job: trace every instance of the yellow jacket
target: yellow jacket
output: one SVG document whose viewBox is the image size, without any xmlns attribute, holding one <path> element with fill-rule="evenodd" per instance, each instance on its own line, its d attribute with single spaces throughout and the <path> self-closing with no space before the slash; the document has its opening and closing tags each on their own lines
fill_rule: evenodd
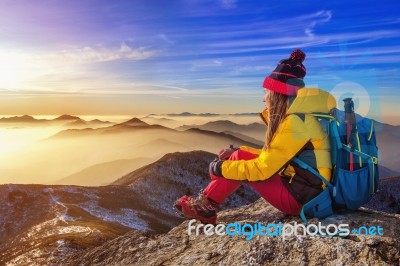
<svg viewBox="0 0 400 266">
<path fill-rule="evenodd" d="M 244 146 L 239 148 L 248 151 L 260 156 L 254 160 L 224 161 L 221 168 L 223 176 L 228 179 L 237 180 L 258 181 L 267 179 L 278 173 L 288 178 L 289 183 L 298 176 L 299 169 L 290 162 L 296 156 L 318 170 L 320 174 L 328 180 L 331 178 L 331 165 L 329 140 L 327 134 L 322 127 L 317 118 L 309 114 L 314 113 L 328 113 L 332 108 L 336 107 L 336 102 L 333 96 L 327 92 L 323 90 L 315 88 L 304 88 L 299 90 L 296 97 L 288 109 L 286 117 L 279 126 L 274 136 L 271 141 L 270 148 L 260 150 Z"/>
</svg>

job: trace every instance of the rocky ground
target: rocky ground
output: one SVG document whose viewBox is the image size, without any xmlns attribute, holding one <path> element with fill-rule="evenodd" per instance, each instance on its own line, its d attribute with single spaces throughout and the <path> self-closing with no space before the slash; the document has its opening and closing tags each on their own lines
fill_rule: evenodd
<svg viewBox="0 0 400 266">
<path fill-rule="evenodd" d="M 189 236 L 187 221 L 173 229 L 169 233 L 154 236 L 139 232 L 132 232 L 108 242 L 104 245 L 93 249 L 86 253 L 73 256 L 62 262 L 66 265 L 291 265 L 400 265 L 400 243 L 399 239 L 400 231 L 400 215 L 371 211 L 363 209 L 356 212 L 343 211 L 321 221 L 324 225 L 331 224 L 348 223 L 350 229 L 362 226 L 370 227 L 380 225 L 383 229 L 383 236 L 367 236 L 363 234 L 352 233 L 346 237 L 300 236 L 283 237 L 277 236 L 257 236 L 248 242 L 245 236 L 220 236 L 216 235 L 208 236 L 203 233 Z M 247 223 L 287 223 L 302 222 L 298 217 L 292 217 L 281 213 L 261 199 L 254 203 L 243 207 L 220 212 L 219 223 L 228 224 L 237 221 L 242 224 Z M 310 223 L 318 224 L 318 219 L 310 219 Z"/>
</svg>

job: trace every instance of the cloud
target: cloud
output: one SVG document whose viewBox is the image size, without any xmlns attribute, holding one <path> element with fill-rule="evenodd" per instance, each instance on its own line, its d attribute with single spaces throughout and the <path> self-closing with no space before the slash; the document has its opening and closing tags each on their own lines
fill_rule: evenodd
<svg viewBox="0 0 400 266">
<path fill-rule="evenodd" d="M 106 62 L 128 60 L 135 61 L 144 60 L 155 56 L 159 52 L 146 47 L 132 47 L 123 41 L 119 47 L 109 48 L 98 46 L 93 47 L 89 46 L 78 48 L 73 48 L 66 50 L 51 52 L 46 51 L 33 53 L 27 53 L 26 51 L 13 49 L 0 49 L 0 60 L 3 64 L 0 67 L 0 87 L 10 89 L 19 89 L 31 88 L 73 86 L 84 87 L 86 83 L 92 86 L 93 80 L 99 80 L 99 73 L 91 70 L 91 65 L 87 66 L 88 64 Z M 112 76 L 117 76 L 119 73 L 110 74 L 110 69 L 107 69 L 101 77 L 100 80 L 106 80 L 114 85 L 115 81 Z"/>
<path fill-rule="evenodd" d="M 81 95 L 154 95 L 173 98 L 181 98 L 193 96 L 199 96 L 208 97 L 212 95 L 212 97 L 221 97 L 225 98 L 234 97 L 243 97 L 243 95 L 249 96 L 249 91 L 244 91 L 239 88 L 233 88 L 230 86 L 226 88 L 221 85 L 216 84 L 213 88 L 206 86 L 202 88 L 192 88 L 186 87 L 167 84 L 142 82 L 130 83 L 120 84 L 119 89 L 101 88 L 101 86 L 91 89 L 80 90 Z M 259 91 L 254 95 L 259 96 Z"/>
<path fill-rule="evenodd" d="M 314 33 L 314 29 L 317 25 L 326 23 L 330 21 L 332 17 L 332 13 L 331 11 L 327 11 L 323 10 L 316 13 L 312 14 L 313 21 L 310 24 L 304 31 L 304 32 L 306 35 L 307 36 L 313 38 L 315 37 Z"/>
<path fill-rule="evenodd" d="M 400 46 L 382 46 L 378 47 L 365 49 L 352 49 L 350 50 L 346 49 L 341 51 L 317 52 L 310 54 L 310 58 L 315 58 L 321 63 L 332 68 L 334 65 L 338 68 L 343 68 L 345 65 L 347 69 L 358 68 L 366 65 L 377 64 L 388 64 L 392 63 L 395 64 L 400 61 Z M 375 65 L 374 69 L 375 68 L 379 69 Z"/>
<path fill-rule="evenodd" d="M 167 34 L 158 34 L 157 37 L 165 42 L 169 44 L 173 44 L 176 43 L 172 41 L 165 35 Z"/>
<path fill-rule="evenodd" d="M 219 0 L 219 2 L 222 8 L 227 9 L 233 9 L 237 7 L 237 4 L 238 0 Z"/>
<path fill-rule="evenodd" d="M 242 53 L 250 53 L 254 52 L 271 51 L 282 49 L 287 49 L 307 47 L 326 47 L 330 46 L 337 47 L 345 40 L 348 46 L 353 45 L 372 42 L 381 39 L 387 39 L 400 36 L 400 32 L 393 30 L 375 30 L 377 31 L 361 32 L 329 33 L 318 35 L 314 35 L 312 38 L 307 36 L 293 37 L 280 36 L 272 37 L 263 37 L 245 40 L 237 40 L 233 39 L 223 40 L 217 40 L 209 44 L 205 54 L 209 54 L 211 56 L 219 56 L 222 54 L 234 54 L 238 55 Z"/>
<path fill-rule="evenodd" d="M 88 46 L 59 51 L 54 53 L 46 54 L 42 54 L 31 56 L 31 59 L 35 61 L 49 61 L 53 62 L 74 63 L 90 63 L 105 62 L 123 60 L 144 60 L 155 56 L 158 52 L 147 47 L 142 46 L 138 47 L 133 47 L 129 45 L 125 42 L 122 42 L 120 46 L 115 48 L 97 47 Z"/>
<path fill-rule="evenodd" d="M 165 89 L 170 92 L 186 93 L 189 92 L 189 89 L 183 87 L 170 85 L 158 84 L 145 84 L 141 83 L 143 84 L 133 84 L 131 85 L 138 86 L 145 86 L 158 88 Z"/>
<path fill-rule="evenodd" d="M 229 53 L 236 54 L 244 52 L 252 52 L 300 47 L 309 47 L 323 45 L 330 42 L 337 36 L 341 38 L 341 33 L 334 32 L 322 35 L 313 33 L 318 26 L 329 22 L 332 18 L 332 12 L 328 10 L 322 10 L 317 12 L 308 14 L 290 17 L 284 20 L 277 18 L 262 19 L 256 17 L 248 23 L 234 24 L 202 24 L 193 29 L 186 31 L 181 31 L 172 35 L 176 38 L 185 39 L 193 38 L 193 31 L 195 31 L 198 39 L 208 40 L 201 51 L 204 54 L 224 54 Z M 183 52 L 192 53 L 193 49 L 183 49 L 178 51 L 180 56 Z M 352 33 L 348 33 L 345 37 L 353 39 Z M 355 32 L 357 37 L 359 32 Z M 369 40 L 372 35 L 368 35 Z M 185 42 L 180 44 L 185 46 Z"/>
<path fill-rule="evenodd" d="M 275 36 L 291 36 L 296 37 L 302 34 L 307 28 L 311 33 L 317 25 L 321 25 L 328 22 L 332 19 L 332 11 L 327 10 L 323 10 L 318 12 L 305 14 L 306 15 L 297 15 L 289 16 L 284 19 L 281 17 L 268 17 L 268 19 L 251 14 L 246 15 L 252 18 L 242 23 L 226 23 L 223 21 L 215 20 L 215 22 L 210 22 L 198 24 L 188 28 L 182 28 L 179 32 L 171 33 L 171 36 L 182 38 L 193 38 L 194 34 L 198 37 L 206 40 L 211 43 L 213 40 L 232 39 L 253 39 L 259 36 L 269 37 L 271 38 Z"/>
<path fill-rule="evenodd" d="M 205 69 L 212 67 L 220 67 L 224 65 L 224 62 L 216 59 L 212 60 L 208 60 L 200 61 L 192 63 L 192 66 L 190 67 L 190 71 L 197 71 L 198 69 L 202 69 L 207 68 Z"/>
<path fill-rule="evenodd" d="M 253 65 L 255 66 L 249 65 L 245 65 L 243 66 L 235 67 L 231 73 L 231 74 L 235 76 L 244 74 L 253 73 L 265 73 L 269 72 L 273 70 L 275 66 L 269 65 Z"/>
</svg>

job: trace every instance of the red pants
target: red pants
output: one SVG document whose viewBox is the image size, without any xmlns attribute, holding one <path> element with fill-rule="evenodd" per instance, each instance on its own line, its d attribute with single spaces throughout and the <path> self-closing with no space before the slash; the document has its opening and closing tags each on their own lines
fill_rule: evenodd
<svg viewBox="0 0 400 266">
<path fill-rule="evenodd" d="M 253 188 L 256 192 L 273 206 L 283 212 L 292 215 L 297 215 L 301 212 L 302 205 L 298 203 L 296 199 L 292 196 L 282 181 L 280 176 L 277 174 L 264 181 L 255 181 L 251 182 L 247 181 L 240 181 L 232 180 L 220 177 L 211 181 L 204 191 L 206 196 L 218 203 L 222 203 L 226 198 L 234 192 L 244 183 Z M 249 160 L 257 158 L 259 156 L 246 151 L 238 150 L 230 156 L 229 160 Z"/>
</svg>

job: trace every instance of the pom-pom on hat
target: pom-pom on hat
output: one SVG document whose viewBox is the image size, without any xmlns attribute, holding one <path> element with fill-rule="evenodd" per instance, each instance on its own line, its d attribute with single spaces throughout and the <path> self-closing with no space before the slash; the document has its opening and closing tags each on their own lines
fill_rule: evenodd
<svg viewBox="0 0 400 266">
<path fill-rule="evenodd" d="M 296 95 L 298 90 L 299 89 L 305 86 L 303 79 L 306 74 L 306 69 L 302 63 L 307 55 L 299 49 L 296 49 L 291 53 L 290 58 L 286 59 L 280 61 L 274 71 L 270 75 L 265 78 L 263 85 L 264 88 L 275 92 L 287 95 Z"/>
</svg>

